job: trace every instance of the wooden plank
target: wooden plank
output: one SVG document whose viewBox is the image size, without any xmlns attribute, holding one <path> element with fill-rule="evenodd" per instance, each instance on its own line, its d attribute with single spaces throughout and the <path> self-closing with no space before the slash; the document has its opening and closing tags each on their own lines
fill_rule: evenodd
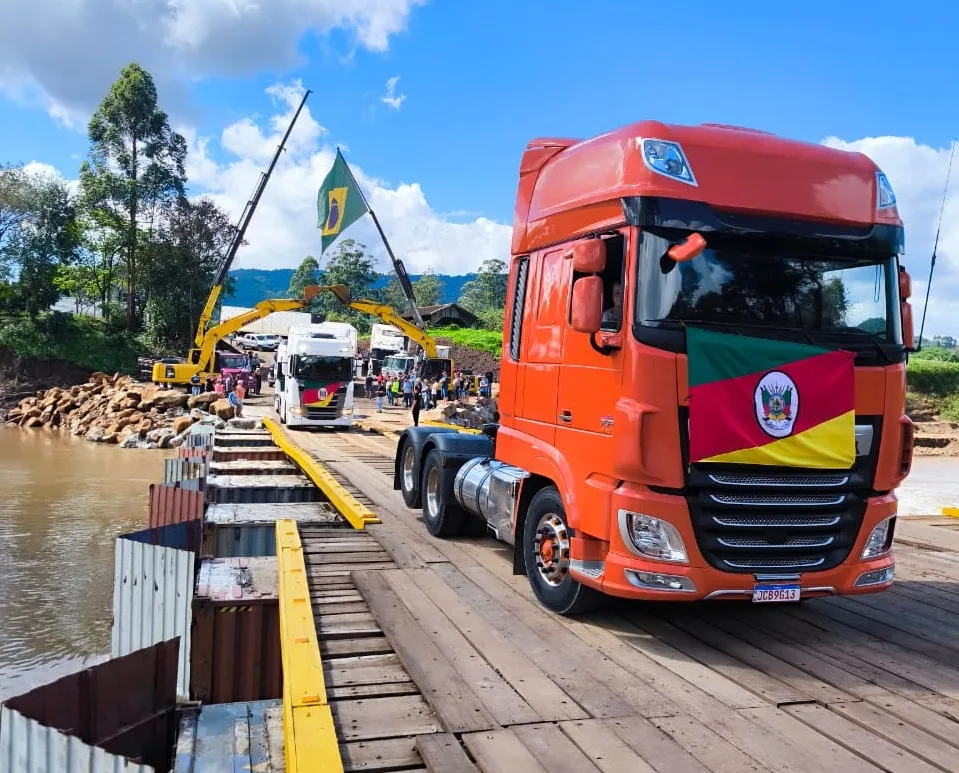
<svg viewBox="0 0 959 773">
<path fill-rule="evenodd" d="M 343 741 L 382 739 L 441 732 L 442 728 L 434 712 L 420 695 L 410 696 L 396 696 L 368 699 L 337 701 L 330 703 L 337 731 L 337 737 Z"/>
<path fill-rule="evenodd" d="M 655 726 L 647 719 L 640 717 L 627 717 L 623 718 L 605 720 L 605 725 L 659 773 L 668 773 L 672 771 L 687 773 L 712 773 L 706 767 L 678 744 L 668 735 Z"/>
<path fill-rule="evenodd" d="M 784 711 L 797 718 L 823 736 L 831 739 L 847 749 L 859 755 L 862 759 L 871 761 L 884 770 L 893 771 L 909 771 L 909 773 L 935 773 L 941 770 L 896 746 L 889 740 L 846 719 L 826 707 L 809 704 L 786 707 Z"/>
<path fill-rule="evenodd" d="M 743 773 L 747 771 L 758 773 L 768 773 L 770 769 L 753 758 L 727 740 L 719 733 L 711 729 L 692 716 L 655 717 L 649 721 L 674 740 L 692 756 L 714 773 Z"/>
<path fill-rule="evenodd" d="M 314 615 L 323 616 L 364 613 L 368 611 L 368 607 L 364 601 L 352 602 L 338 601 L 333 602 L 321 603 L 314 602 L 312 605 Z"/>
<path fill-rule="evenodd" d="M 374 654 L 392 652 L 392 648 L 387 640 L 378 629 L 375 635 L 363 635 L 341 640 L 325 640 L 321 645 L 321 651 L 324 662 L 331 658 L 331 662 L 340 657 L 346 657 L 355 655 Z"/>
<path fill-rule="evenodd" d="M 415 743 L 416 749 L 427 769 L 432 773 L 477 773 L 478 769 L 469 759 L 456 737 L 450 734 L 437 734 L 433 735 L 421 735 L 417 737 Z"/>
<path fill-rule="evenodd" d="M 465 734 L 462 739 L 482 773 L 547 773 L 547 771 L 536 759 L 511 730 L 504 729 L 490 732 Z"/>
<path fill-rule="evenodd" d="M 393 682 L 403 682 L 411 680 L 395 653 L 377 655 L 361 656 L 349 658 L 338 658 L 324 662 L 324 675 L 327 685 L 340 686 L 370 684 L 381 684 Z"/>
<path fill-rule="evenodd" d="M 356 685 L 349 685 L 338 687 L 327 686 L 327 697 L 329 701 L 384 697 L 390 696 L 419 695 L 419 690 L 412 681 Z"/>
<path fill-rule="evenodd" d="M 602 720 L 585 720 L 560 722 L 558 726 L 593 762 L 604 773 L 658 773 L 642 757 L 606 726 Z"/>
<path fill-rule="evenodd" d="M 382 563 L 393 564 L 391 557 L 380 549 L 375 551 L 361 552 L 330 552 L 318 557 L 312 554 L 311 571 L 335 564 L 363 564 Z"/>
<path fill-rule="evenodd" d="M 372 609 L 375 617 L 406 669 L 440 718 L 444 728 L 450 732 L 468 732 L 495 727 L 496 722 L 457 673 L 447 658 L 434 647 L 430 639 L 395 594 L 381 572 L 353 572 L 353 580 Z"/>
<path fill-rule="evenodd" d="M 431 639 L 433 648 L 444 653 L 465 684 L 471 687 L 474 694 L 487 709 L 496 723 L 505 726 L 522 723 L 541 722 L 542 718 L 483 658 L 474 648 L 472 644 L 408 576 L 402 569 L 384 572 L 384 577 L 414 619 Z"/>
<path fill-rule="evenodd" d="M 645 708 L 654 713 L 670 713 L 675 707 L 644 685 L 636 685 L 636 680 L 629 672 L 603 660 L 595 651 L 560 628 L 545 609 L 524 620 L 506 607 L 507 593 L 500 591 L 494 584 L 485 586 L 498 595 L 497 600 L 450 564 L 437 564 L 434 569 L 469 607 L 535 662 L 556 665 L 549 675 L 558 686 L 592 716 L 628 716 L 636 712 L 639 699 L 634 703 L 622 695 L 620 691 L 643 693 L 647 701 Z"/>
<path fill-rule="evenodd" d="M 414 738 L 399 738 L 371 741 L 359 741 L 341 744 L 339 747 L 345 773 L 376 773 L 380 771 L 391 771 L 422 765 L 422 760 L 417 752 Z"/>
<path fill-rule="evenodd" d="M 532 724 L 512 728 L 513 732 L 542 765 L 549 770 L 561 770 L 565 773 L 599 773 L 600 769 L 554 724 Z"/>
<path fill-rule="evenodd" d="M 472 645 L 545 721 L 587 718 L 588 714 L 519 648 L 513 645 L 506 636 L 488 625 L 468 605 L 462 604 L 462 599 L 431 570 L 411 570 L 407 574 L 443 612 L 470 641 Z"/>
</svg>

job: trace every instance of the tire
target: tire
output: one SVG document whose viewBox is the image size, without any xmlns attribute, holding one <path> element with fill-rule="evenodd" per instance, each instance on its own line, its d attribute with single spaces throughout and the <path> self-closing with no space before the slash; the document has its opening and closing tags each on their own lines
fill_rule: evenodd
<svg viewBox="0 0 959 773">
<path fill-rule="evenodd" d="M 421 493 L 415 471 L 416 452 L 414 445 L 410 442 L 405 442 L 400 453 L 400 476 L 401 492 L 406 506 L 412 509 L 419 509 L 422 505 Z"/>
<path fill-rule="evenodd" d="M 561 497 L 556 487 L 548 486 L 535 494 L 530 502 L 525 518 L 523 538 L 523 553 L 528 578 L 534 593 L 542 605 L 551 611 L 561 615 L 575 615 L 595 608 L 602 599 L 601 594 L 577 581 L 568 573 L 569 543 L 567 519 Z M 549 548 L 542 548 L 540 533 L 549 538 Z"/>
<path fill-rule="evenodd" d="M 456 505 L 453 490 L 455 475 L 452 471 L 441 466 L 439 450 L 433 449 L 428 454 L 422 472 L 420 488 L 424 521 L 427 529 L 431 535 L 441 538 L 459 536 L 464 533 L 468 524 L 469 516 Z"/>
</svg>

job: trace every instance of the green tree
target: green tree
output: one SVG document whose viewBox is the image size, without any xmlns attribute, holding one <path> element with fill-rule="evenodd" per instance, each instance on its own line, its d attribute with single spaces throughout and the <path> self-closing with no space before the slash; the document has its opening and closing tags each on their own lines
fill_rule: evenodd
<svg viewBox="0 0 959 773">
<path fill-rule="evenodd" d="M 401 285 L 399 278 L 395 274 L 391 274 L 386 286 L 379 291 L 377 300 L 388 305 L 401 315 L 408 310 L 410 305 Z M 416 297 L 419 298 L 418 292 Z"/>
<path fill-rule="evenodd" d="M 427 306 L 439 304 L 443 286 L 442 282 L 431 268 L 427 268 L 426 272 L 417 280 L 412 284 L 416 301 L 419 306 Z"/>
<path fill-rule="evenodd" d="M 313 256 L 307 256 L 295 271 L 291 278 L 288 290 L 288 297 L 295 298 L 302 296 L 305 288 L 309 285 L 313 285 L 318 284 L 320 280 L 319 263 Z"/>
<path fill-rule="evenodd" d="M 362 298 L 371 296 L 370 288 L 377 278 L 373 257 L 366 252 L 366 247 L 352 239 L 346 239 L 338 243 L 320 274 L 320 284 L 326 285 L 345 284 L 349 289 L 351 298 Z M 343 321 L 353 325 L 363 333 L 369 330 L 372 321 L 366 315 L 345 307 L 330 293 L 323 293 L 313 304 L 314 312 L 321 314 L 330 320 Z"/>
<path fill-rule="evenodd" d="M 126 321 L 128 329 L 136 330 L 140 323 L 137 304 L 139 254 L 145 247 L 141 241 L 141 227 L 152 228 L 159 213 L 170 200 L 184 197 L 186 145 L 184 138 L 170 128 L 167 114 L 159 108 L 156 88 L 152 76 L 136 63 L 125 66 L 89 122 L 90 159 L 81 165 L 80 180 L 85 202 L 91 211 L 97 226 L 119 238 L 125 261 L 126 299 Z"/>
<path fill-rule="evenodd" d="M 147 328 L 150 342 L 160 351 L 182 351 L 188 348 L 194 336 L 199 317 L 208 297 L 215 273 L 235 233 L 235 228 L 227 215 L 207 198 L 196 202 L 180 199 L 169 204 L 152 238 L 143 248 L 141 259 L 142 282 L 146 290 Z M 228 277 L 224 285 L 223 296 L 228 297 L 233 292 L 232 279 Z"/>
<path fill-rule="evenodd" d="M 459 299 L 459 305 L 480 317 L 485 327 L 491 329 L 502 329 L 507 284 L 506 265 L 504 261 L 494 258 L 483 261 L 475 278 L 464 284 Z"/>
</svg>

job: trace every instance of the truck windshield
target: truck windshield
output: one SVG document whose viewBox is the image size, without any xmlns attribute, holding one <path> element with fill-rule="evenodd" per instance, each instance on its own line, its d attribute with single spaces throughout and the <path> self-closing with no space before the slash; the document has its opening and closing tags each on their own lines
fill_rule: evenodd
<svg viewBox="0 0 959 773">
<path fill-rule="evenodd" d="M 352 359 L 334 356 L 314 355 L 298 355 L 295 360 L 293 377 L 303 380 L 323 380 L 327 379 L 332 381 L 352 379 Z"/>
<path fill-rule="evenodd" d="M 238 354 L 219 354 L 221 369 L 242 369 L 246 367 L 246 356 Z"/>
<path fill-rule="evenodd" d="M 646 230 L 640 242 L 634 326 L 641 341 L 650 329 L 681 331 L 685 323 L 705 324 L 736 333 L 838 346 L 864 353 L 865 359 L 890 359 L 901 346 L 901 337 L 896 260 L 894 256 L 839 256 L 791 249 L 781 243 L 761 245 L 754 240 L 711 234 L 707 235 L 708 246 L 700 256 L 688 262 L 676 264 L 660 259 L 674 241 Z"/>
</svg>

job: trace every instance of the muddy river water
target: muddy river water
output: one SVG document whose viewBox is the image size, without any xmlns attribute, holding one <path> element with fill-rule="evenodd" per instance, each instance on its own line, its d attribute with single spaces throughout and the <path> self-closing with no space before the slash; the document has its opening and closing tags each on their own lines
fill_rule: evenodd
<svg viewBox="0 0 959 773">
<path fill-rule="evenodd" d="M 0 701 L 104 658 L 109 651 L 113 585 L 114 539 L 117 535 L 146 528 L 147 486 L 162 480 L 165 452 L 124 450 L 98 446 L 51 431 L 24 431 L 0 428 L 0 663 Z M 900 511 L 906 514 L 935 514 L 945 505 L 959 505 L 959 459 L 916 458 L 910 479 L 900 493 Z"/>
</svg>

